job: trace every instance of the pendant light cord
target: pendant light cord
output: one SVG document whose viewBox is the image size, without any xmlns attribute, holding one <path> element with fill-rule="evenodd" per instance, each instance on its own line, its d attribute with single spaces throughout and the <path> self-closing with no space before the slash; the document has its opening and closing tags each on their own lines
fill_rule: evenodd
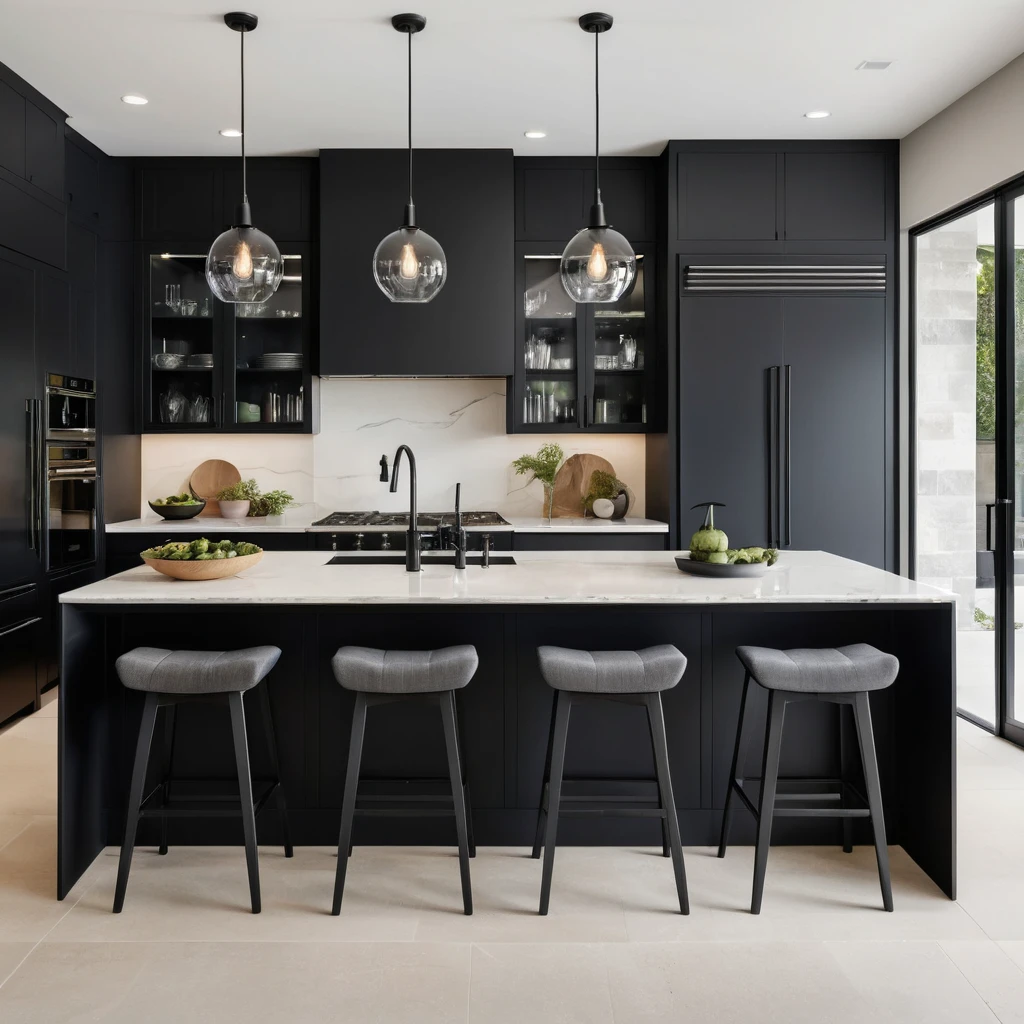
<svg viewBox="0 0 1024 1024">
<path fill-rule="evenodd" d="M 412 41 L 413 31 L 408 31 L 408 53 L 407 68 L 408 72 L 407 95 L 408 156 L 409 198 L 409 205 L 413 206 L 413 159 L 412 136 Z"/>
<path fill-rule="evenodd" d="M 241 109 L 241 140 L 242 174 L 243 203 L 248 203 L 247 190 L 245 141 L 245 77 L 244 42 L 246 31 L 242 30 L 240 34 L 240 51 Z"/>
<path fill-rule="evenodd" d="M 599 71 L 599 46 L 600 32 L 594 32 L 595 42 L 595 203 L 601 203 L 601 196 L 599 170 L 599 153 L 600 149 L 599 142 L 600 114 Z"/>
</svg>

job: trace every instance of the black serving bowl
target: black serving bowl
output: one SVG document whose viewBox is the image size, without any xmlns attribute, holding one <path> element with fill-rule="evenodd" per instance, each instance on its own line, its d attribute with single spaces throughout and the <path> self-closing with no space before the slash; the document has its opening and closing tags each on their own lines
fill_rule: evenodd
<svg viewBox="0 0 1024 1024">
<path fill-rule="evenodd" d="M 166 520 L 184 520 L 193 518 L 203 511 L 206 505 L 204 500 L 199 499 L 196 504 L 184 505 L 158 505 L 148 501 L 150 508 Z"/>
</svg>

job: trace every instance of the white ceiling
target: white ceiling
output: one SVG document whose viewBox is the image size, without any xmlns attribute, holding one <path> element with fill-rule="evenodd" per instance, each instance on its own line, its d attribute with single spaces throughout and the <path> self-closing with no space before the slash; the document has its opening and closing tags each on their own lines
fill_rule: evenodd
<svg viewBox="0 0 1024 1024">
<path fill-rule="evenodd" d="M 1022 0 L 705 0 L 608 0 L 616 27 L 602 39 L 602 148 L 609 154 L 654 154 L 671 138 L 834 138 L 901 137 L 1024 51 Z M 238 125 L 238 39 L 221 22 L 231 0 L 0 0 L 0 59 L 69 113 L 74 127 L 111 155 L 236 154 L 239 141 L 220 137 L 217 130 Z M 592 40 L 577 27 L 576 17 L 588 9 L 585 0 L 413 0 L 413 9 L 428 16 L 427 29 L 413 41 L 416 146 L 513 148 L 517 154 L 586 154 L 593 147 Z M 311 153 L 327 148 L 404 146 L 405 41 L 388 23 L 398 0 L 241 0 L 261 21 L 247 41 L 248 145 L 253 154 Z M 893 59 L 885 72 L 856 72 L 863 59 Z M 148 106 L 132 108 L 119 101 L 129 91 L 148 96 Z M 801 115 L 810 109 L 830 109 L 832 118 L 810 121 Z M 524 130 L 547 130 L 546 140 L 525 140 Z"/>
</svg>

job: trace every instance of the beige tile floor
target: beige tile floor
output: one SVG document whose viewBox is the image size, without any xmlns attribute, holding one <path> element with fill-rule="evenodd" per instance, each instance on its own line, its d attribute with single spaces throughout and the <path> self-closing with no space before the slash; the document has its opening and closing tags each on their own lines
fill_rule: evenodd
<svg viewBox="0 0 1024 1024">
<path fill-rule="evenodd" d="M 582 1024 L 914 1022 L 1024 1022 L 1024 753 L 962 722 L 959 735 L 960 900 L 950 903 L 897 847 L 891 850 L 896 914 L 881 912 L 873 851 L 779 847 L 772 851 L 763 911 L 757 919 L 746 913 L 752 861 L 750 848 L 735 848 L 723 862 L 703 847 L 686 851 L 692 910 L 688 919 L 672 912 L 674 893 L 670 867 L 654 850 L 562 848 L 558 853 L 550 917 L 534 914 L 541 867 L 520 849 L 481 849 L 473 867 L 476 914 L 462 916 L 455 854 L 444 849 L 357 849 L 350 868 L 343 916 L 329 917 L 334 851 L 302 847 L 290 861 L 274 848 L 261 850 L 264 913 L 250 915 L 241 848 L 175 848 L 163 859 L 147 848 L 137 852 L 124 914 L 110 915 L 117 851 L 106 850 L 63 904 L 55 900 L 55 705 L 0 731 L 0 1022 L 116 1022 L 120 1024 L 310 1022 L 484 1022 L 578 1022 Z"/>
</svg>

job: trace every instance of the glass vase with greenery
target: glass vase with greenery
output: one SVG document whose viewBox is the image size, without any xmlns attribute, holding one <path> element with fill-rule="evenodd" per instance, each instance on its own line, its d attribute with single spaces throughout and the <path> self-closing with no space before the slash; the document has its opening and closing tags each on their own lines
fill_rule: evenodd
<svg viewBox="0 0 1024 1024">
<path fill-rule="evenodd" d="M 523 455 L 512 463 L 517 475 L 532 474 L 531 479 L 540 481 L 544 489 L 544 507 L 545 517 L 550 525 L 553 511 L 554 487 L 555 478 L 559 468 L 564 460 L 564 452 L 560 445 L 552 442 L 542 445 L 535 455 Z"/>
</svg>

